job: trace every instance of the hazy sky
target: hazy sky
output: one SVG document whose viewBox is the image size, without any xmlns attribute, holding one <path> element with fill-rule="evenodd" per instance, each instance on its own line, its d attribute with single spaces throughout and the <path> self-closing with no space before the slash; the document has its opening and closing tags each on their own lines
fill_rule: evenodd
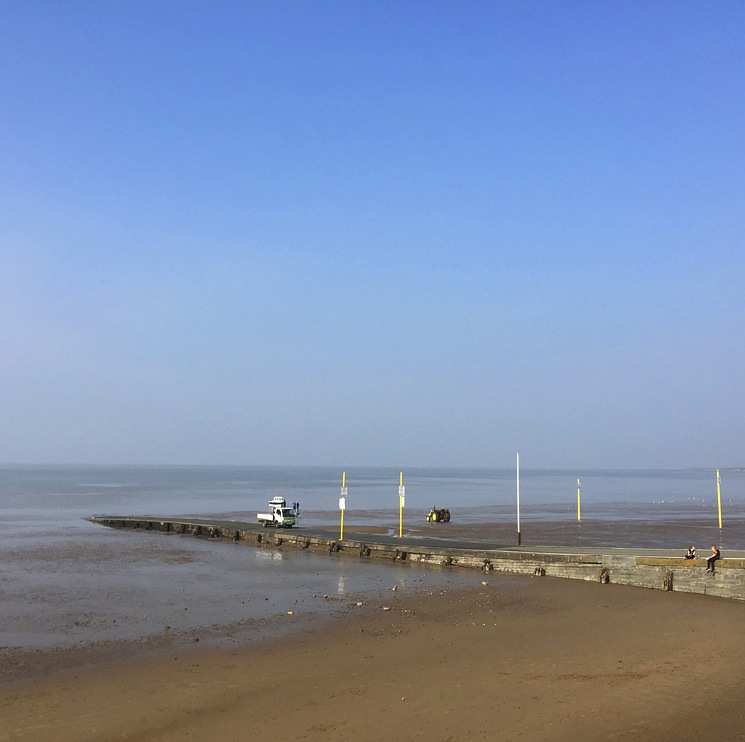
<svg viewBox="0 0 745 742">
<path fill-rule="evenodd" d="M 518 450 L 524 467 L 668 467 L 745 465 L 745 207 L 745 5 L 741 2 L 591 2 L 343 0 L 295 1 L 3 0 L 0 17 L 0 462 L 512 466 Z"/>
</svg>

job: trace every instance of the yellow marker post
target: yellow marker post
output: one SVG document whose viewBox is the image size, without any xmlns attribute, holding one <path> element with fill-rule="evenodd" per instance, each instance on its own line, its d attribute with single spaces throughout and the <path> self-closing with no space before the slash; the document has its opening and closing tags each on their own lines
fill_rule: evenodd
<svg viewBox="0 0 745 742">
<path fill-rule="evenodd" d="M 339 501 L 339 506 L 341 513 L 340 536 L 340 541 L 344 540 L 343 539 L 344 523 L 344 518 L 345 504 L 347 492 L 346 483 L 346 474 L 347 473 L 343 472 L 342 480 L 341 495 Z"/>
<path fill-rule="evenodd" d="M 722 517 L 721 494 L 721 482 L 720 473 L 717 468 L 716 473 L 717 489 L 718 511 L 718 516 L 719 528 L 722 529 Z"/>
<path fill-rule="evenodd" d="M 577 480 L 577 519 L 579 523 L 581 520 L 581 483 L 579 477 Z"/>
<path fill-rule="evenodd" d="M 519 451 L 516 454 L 516 490 L 517 508 L 517 546 L 521 546 L 521 537 L 520 514 L 520 466 Z"/>
<path fill-rule="evenodd" d="M 400 472 L 399 491 L 399 538 L 402 538 L 402 528 L 403 512 L 405 493 L 405 488 L 403 484 L 403 472 Z"/>
</svg>

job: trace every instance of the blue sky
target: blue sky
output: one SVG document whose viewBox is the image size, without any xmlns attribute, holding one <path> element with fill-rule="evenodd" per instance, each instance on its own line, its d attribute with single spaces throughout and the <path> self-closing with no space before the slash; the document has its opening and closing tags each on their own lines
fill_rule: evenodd
<svg viewBox="0 0 745 742">
<path fill-rule="evenodd" d="M 0 400 L 0 463 L 143 463 L 512 466 L 516 450 L 526 468 L 744 466 L 745 264 L 745 5 L 739 2 L 159 2 L 52 2 L 8 0 L 0 6 Z"/>
</svg>

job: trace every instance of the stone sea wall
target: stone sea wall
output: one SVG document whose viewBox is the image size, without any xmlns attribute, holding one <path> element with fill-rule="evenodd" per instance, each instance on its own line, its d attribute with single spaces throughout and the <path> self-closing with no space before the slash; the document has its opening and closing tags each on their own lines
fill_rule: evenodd
<svg viewBox="0 0 745 742">
<path fill-rule="evenodd" d="M 364 559 L 378 559 L 498 572 L 589 580 L 605 584 L 612 583 L 664 590 L 703 594 L 745 601 L 745 559 L 723 559 L 718 562 L 715 575 L 707 574 L 705 558 L 687 562 L 683 557 L 638 556 L 631 551 L 603 553 L 602 547 L 592 553 L 574 553 L 569 549 L 543 552 L 525 547 L 512 549 L 472 549 L 421 545 L 389 539 L 366 539 L 358 535 L 341 540 L 288 529 L 263 528 L 257 525 L 227 521 L 205 521 L 194 519 L 153 519 L 134 517 L 111 517 L 98 516 L 89 518 L 90 522 L 109 527 L 192 536 L 209 539 L 234 541 L 261 548 L 288 548 L 335 556 L 351 556 Z"/>
</svg>

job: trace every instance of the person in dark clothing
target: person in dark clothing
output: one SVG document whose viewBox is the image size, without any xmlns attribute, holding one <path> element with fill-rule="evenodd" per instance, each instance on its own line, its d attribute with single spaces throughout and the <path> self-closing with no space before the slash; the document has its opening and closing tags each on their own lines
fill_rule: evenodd
<svg viewBox="0 0 745 742">
<path fill-rule="evenodd" d="M 696 549 L 695 545 L 690 545 L 685 556 L 685 559 L 689 560 L 697 558 Z"/>
<path fill-rule="evenodd" d="M 716 545 L 712 545 L 711 549 L 713 554 L 707 557 L 707 571 L 714 575 L 715 571 L 715 565 L 716 561 L 720 559 L 721 555 L 719 550 Z"/>
</svg>

